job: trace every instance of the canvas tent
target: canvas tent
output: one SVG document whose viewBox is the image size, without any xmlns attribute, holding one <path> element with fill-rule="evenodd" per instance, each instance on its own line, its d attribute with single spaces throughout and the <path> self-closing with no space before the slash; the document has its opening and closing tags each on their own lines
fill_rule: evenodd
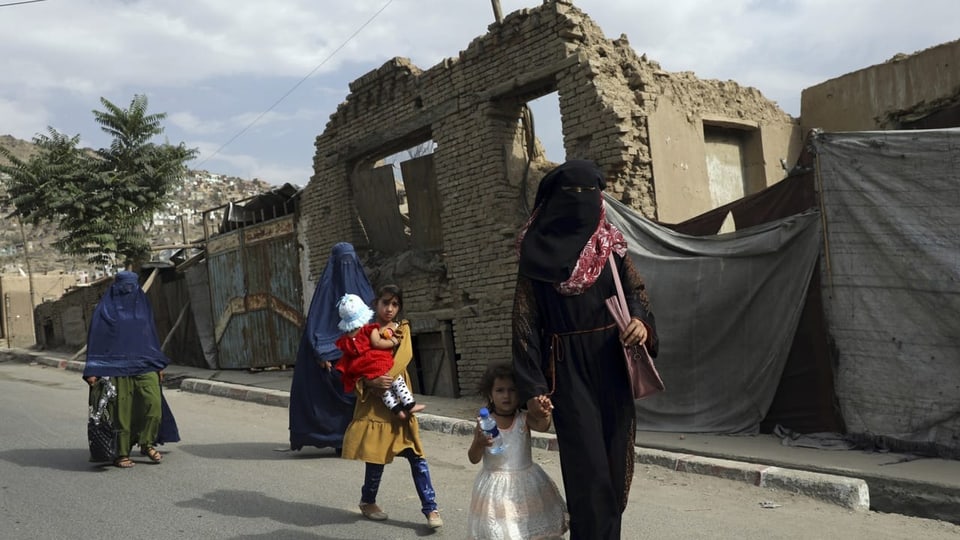
<svg viewBox="0 0 960 540">
<path fill-rule="evenodd" d="M 837 351 L 837 394 L 849 432 L 901 442 L 902 450 L 935 450 L 939 455 L 960 458 L 960 129 L 835 133 L 819 133 L 813 139 L 822 194 L 825 227 L 824 280 L 826 320 Z"/>
<path fill-rule="evenodd" d="M 705 237 L 682 234 L 646 219 L 606 195 L 607 216 L 627 237 L 630 254 L 646 279 L 661 338 L 661 350 L 657 365 L 668 388 L 667 392 L 639 402 L 638 429 L 662 431 L 736 433 L 757 431 L 773 400 L 787 360 L 806 297 L 806 290 L 817 260 L 821 238 L 820 217 L 815 209 L 728 234 Z"/>
<path fill-rule="evenodd" d="M 960 188 L 960 130 L 816 134 L 793 175 L 766 190 L 677 225 L 653 224 L 608 197 L 608 217 L 627 234 L 632 255 L 647 279 L 662 338 L 662 353 L 658 362 L 669 392 L 638 403 L 640 429 L 697 432 L 750 432 L 779 423 L 805 433 L 823 431 L 847 433 L 850 438 L 881 443 L 893 449 L 960 458 Z M 727 215 L 734 216 L 739 232 L 716 235 Z"/>
</svg>

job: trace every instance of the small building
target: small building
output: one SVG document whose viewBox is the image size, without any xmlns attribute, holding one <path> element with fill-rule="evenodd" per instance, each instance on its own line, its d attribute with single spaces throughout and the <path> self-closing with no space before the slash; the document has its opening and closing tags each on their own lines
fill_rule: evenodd
<svg viewBox="0 0 960 540">
<path fill-rule="evenodd" d="M 14 274 L 0 274 L 0 343 L 7 347 L 24 348 L 33 347 L 37 342 L 37 333 L 34 317 L 34 308 L 46 301 L 58 298 L 67 290 L 77 283 L 76 276 L 64 273 L 55 274 L 22 275 Z"/>
<path fill-rule="evenodd" d="M 77 351 L 86 346 L 87 332 L 95 308 L 100 298 L 113 282 L 112 275 L 98 279 L 90 283 L 72 287 L 58 297 L 45 301 L 35 308 L 36 330 L 36 344 L 38 348 L 71 351 Z"/>
</svg>

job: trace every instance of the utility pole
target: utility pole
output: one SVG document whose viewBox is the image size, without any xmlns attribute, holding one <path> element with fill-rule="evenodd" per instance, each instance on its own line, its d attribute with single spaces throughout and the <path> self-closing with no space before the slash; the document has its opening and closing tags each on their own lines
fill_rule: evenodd
<svg viewBox="0 0 960 540">
<path fill-rule="evenodd" d="M 24 258 L 27 269 L 29 288 L 31 307 L 31 318 L 33 318 L 33 311 L 36 305 L 35 298 L 35 293 L 34 280 L 31 265 L 28 246 L 22 221 L 21 216 L 17 215 L 17 220 L 22 241 L 24 248 Z"/>
<path fill-rule="evenodd" d="M 24 249 L 24 258 L 27 269 L 29 287 L 30 303 L 30 316 L 31 326 L 36 329 L 34 311 L 36 306 L 35 299 L 35 290 L 34 281 L 30 259 L 28 246 L 22 221 L 21 216 L 17 214 L 17 221 Z M 8 341 L 8 348 L 10 345 L 11 336 L 9 335 L 10 325 L 8 325 L 7 333 Z M 9 304 L 6 311 L 9 315 Z"/>
<path fill-rule="evenodd" d="M 495 19 L 497 23 L 502 23 L 503 19 L 502 12 L 499 0 L 491 0 L 494 13 Z"/>
</svg>

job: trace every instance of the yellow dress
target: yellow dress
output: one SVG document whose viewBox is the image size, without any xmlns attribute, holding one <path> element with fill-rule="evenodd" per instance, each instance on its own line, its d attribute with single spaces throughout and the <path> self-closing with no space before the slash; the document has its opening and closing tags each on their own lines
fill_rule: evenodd
<svg viewBox="0 0 960 540">
<path fill-rule="evenodd" d="M 388 464 L 402 451 L 410 447 L 417 456 L 424 456 L 416 415 L 410 414 L 407 419 L 400 419 L 385 406 L 376 392 L 365 392 L 362 379 L 355 386 L 356 402 L 353 418 L 346 430 L 343 441 L 342 458 L 378 464 Z M 400 342 L 394 354 L 394 365 L 388 374 L 393 378 L 400 374 L 408 381 L 407 367 L 412 359 L 412 345 L 409 333 L 409 323 L 405 320 L 400 322 Z"/>
</svg>

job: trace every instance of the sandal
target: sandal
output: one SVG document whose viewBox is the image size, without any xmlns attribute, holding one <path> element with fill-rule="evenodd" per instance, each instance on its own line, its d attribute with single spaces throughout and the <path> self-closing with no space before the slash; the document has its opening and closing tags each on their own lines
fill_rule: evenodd
<svg viewBox="0 0 960 540">
<path fill-rule="evenodd" d="M 153 462 L 156 463 L 160 463 L 162 460 L 162 455 L 156 448 L 152 447 L 141 447 L 140 454 L 147 457 Z"/>
<path fill-rule="evenodd" d="M 119 468 L 130 468 L 135 466 L 135 462 L 132 461 L 129 457 L 125 456 L 121 456 L 114 460 L 113 465 Z"/>
</svg>

